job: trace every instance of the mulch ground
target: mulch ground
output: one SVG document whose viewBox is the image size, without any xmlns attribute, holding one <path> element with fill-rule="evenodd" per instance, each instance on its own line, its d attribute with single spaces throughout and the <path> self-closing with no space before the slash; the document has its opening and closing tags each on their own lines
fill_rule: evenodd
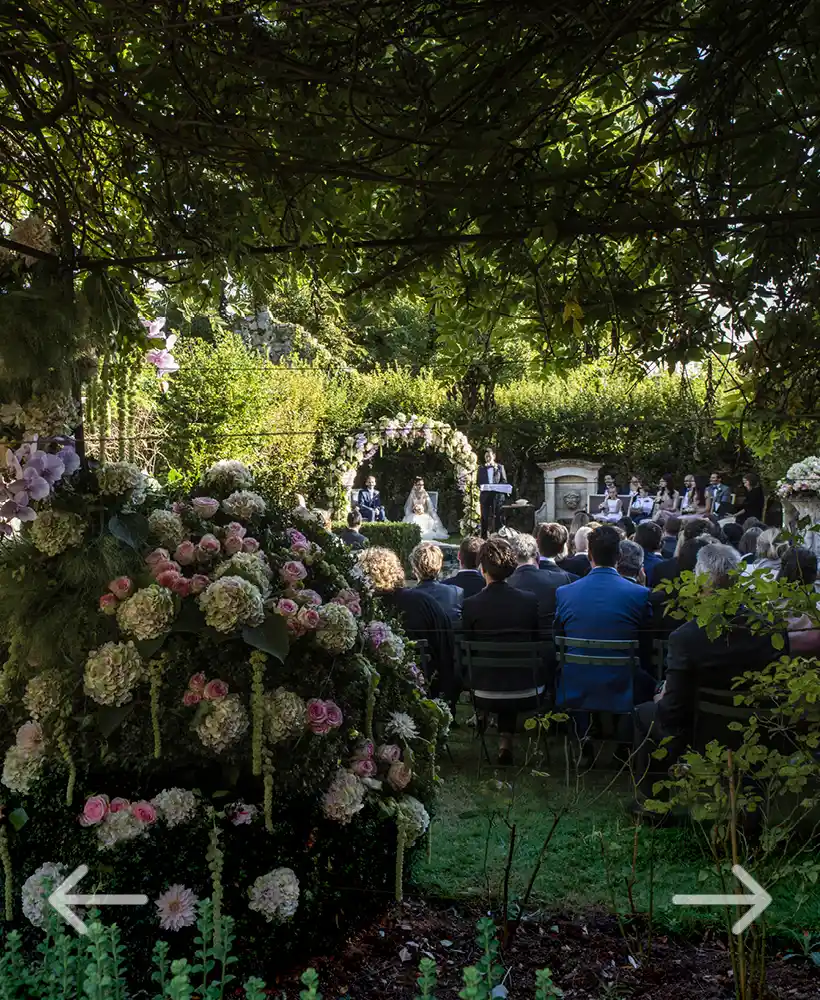
<svg viewBox="0 0 820 1000">
<path fill-rule="evenodd" d="M 735 997 L 728 953 L 719 938 L 696 943 L 655 936 L 651 956 L 640 955 L 640 944 L 626 942 L 615 919 L 603 913 L 565 919 L 547 916 L 523 924 L 502 959 L 508 975 L 504 982 L 509 1000 L 534 997 L 535 971 L 548 966 L 567 1000 L 731 1000 Z M 432 957 L 439 966 L 438 1000 L 456 998 L 462 986 L 462 969 L 478 959 L 474 925 L 482 915 L 480 908 L 427 901 L 411 901 L 394 907 L 383 920 L 350 940 L 340 955 L 314 959 L 324 1000 L 339 998 L 409 1000 L 417 995 L 416 978 L 420 957 Z M 820 995 L 820 968 L 798 961 L 785 962 L 773 956 L 768 967 L 768 996 L 775 1000 L 817 1000 Z M 296 979 L 280 982 L 278 989 L 290 998 Z"/>
</svg>

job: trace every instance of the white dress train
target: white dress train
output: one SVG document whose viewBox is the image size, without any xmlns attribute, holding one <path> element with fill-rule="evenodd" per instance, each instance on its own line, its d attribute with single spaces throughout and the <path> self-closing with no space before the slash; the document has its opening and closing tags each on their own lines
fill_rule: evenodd
<svg viewBox="0 0 820 1000">
<path fill-rule="evenodd" d="M 448 533 L 441 520 L 432 506 L 429 495 L 426 490 L 417 491 L 413 490 L 409 494 L 405 504 L 403 522 L 418 524 L 421 532 L 421 539 L 426 540 L 445 540 L 449 537 Z M 421 513 L 416 512 L 420 507 Z"/>
</svg>

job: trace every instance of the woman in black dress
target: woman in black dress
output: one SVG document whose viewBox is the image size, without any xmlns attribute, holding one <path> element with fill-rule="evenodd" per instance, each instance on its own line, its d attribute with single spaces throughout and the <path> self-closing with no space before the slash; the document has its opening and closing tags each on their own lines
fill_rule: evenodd
<svg viewBox="0 0 820 1000">
<path fill-rule="evenodd" d="M 742 524 L 749 518 L 755 518 L 762 521 L 765 497 L 758 477 L 753 473 L 749 473 L 743 477 L 743 484 L 746 491 L 746 496 L 741 510 L 736 514 L 736 522 Z"/>
</svg>

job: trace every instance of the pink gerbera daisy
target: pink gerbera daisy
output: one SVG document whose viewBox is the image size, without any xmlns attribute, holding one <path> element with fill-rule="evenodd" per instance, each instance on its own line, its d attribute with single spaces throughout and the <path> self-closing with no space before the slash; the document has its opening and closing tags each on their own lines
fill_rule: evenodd
<svg viewBox="0 0 820 1000">
<path fill-rule="evenodd" d="M 185 927 L 192 926 L 196 920 L 196 907 L 198 900 L 194 893 L 180 884 L 176 884 L 169 887 L 155 902 L 159 915 L 160 926 L 162 930 L 177 931 Z"/>
</svg>

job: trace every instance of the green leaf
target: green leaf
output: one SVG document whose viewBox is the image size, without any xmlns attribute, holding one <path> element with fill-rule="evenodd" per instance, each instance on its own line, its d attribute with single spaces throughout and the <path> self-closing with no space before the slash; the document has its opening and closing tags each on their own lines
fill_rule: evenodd
<svg viewBox="0 0 820 1000">
<path fill-rule="evenodd" d="M 109 518 L 108 526 L 110 533 L 125 544 L 138 552 L 147 540 L 149 533 L 149 524 L 147 519 L 144 515 L 137 513 L 122 513 Z"/>
<path fill-rule="evenodd" d="M 105 707 L 100 709 L 96 714 L 96 720 L 98 728 L 103 737 L 108 738 L 123 722 L 134 709 L 134 702 L 129 703 L 121 706 Z"/>
<path fill-rule="evenodd" d="M 771 638 L 772 646 L 777 650 L 781 650 L 785 647 L 785 642 L 782 633 L 776 632 L 771 634 Z"/>
<path fill-rule="evenodd" d="M 246 643 L 272 656 L 283 663 L 289 651 L 289 641 L 287 628 L 284 618 L 279 615 L 275 614 L 267 617 L 261 626 L 244 628 L 242 634 Z"/>
<path fill-rule="evenodd" d="M 142 658 L 146 660 L 151 659 L 161 648 L 169 637 L 170 633 L 169 631 L 154 639 L 148 640 L 137 641 L 135 645 Z"/>
<path fill-rule="evenodd" d="M 204 616 L 198 605 L 193 601 L 184 601 L 181 610 L 171 628 L 170 632 L 197 633 L 204 631 L 207 627 L 205 621 Z"/>
<path fill-rule="evenodd" d="M 25 824 L 28 820 L 28 816 L 26 812 L 22 807 L 18 807 L 11 812 L 8 817 L 9 822 L 15 831 L 19 831 Z"/>
</svg>

